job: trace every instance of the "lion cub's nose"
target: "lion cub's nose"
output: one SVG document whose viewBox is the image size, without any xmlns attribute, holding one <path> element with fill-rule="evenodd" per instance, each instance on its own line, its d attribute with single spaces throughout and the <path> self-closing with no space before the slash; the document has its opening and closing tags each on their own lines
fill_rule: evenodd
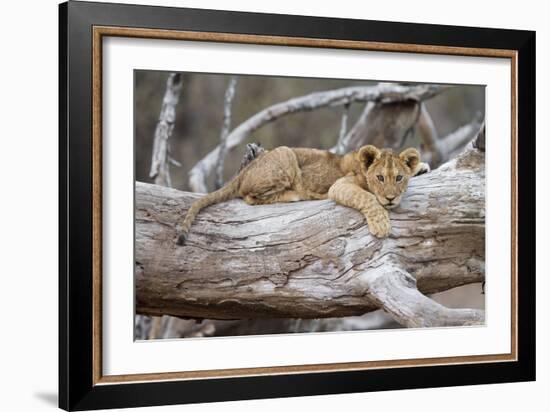
<svg viewBox="0 0 550 412">
<path fill-rule="evenodd" d="M 390 201 L 394 200 L 396 196 L 388 196 L 387 194 L 386 198 L 389 202 Z"/>
</svg>

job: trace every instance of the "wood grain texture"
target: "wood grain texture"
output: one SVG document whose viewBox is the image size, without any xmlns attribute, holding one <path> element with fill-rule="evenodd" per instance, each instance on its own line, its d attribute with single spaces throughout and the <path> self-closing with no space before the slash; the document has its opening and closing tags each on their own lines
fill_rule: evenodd
<svg viewBox="0 0 550 412">
<path fill-rule="evenodd" d="M 154 180 L 155 184 L 171 187 L 171 183 L 169 166 L 171 161 L 170 154 L 170 140 L 174 127 L 176 116 L 176 110 L 183 83 L 183 76 L 178 73 L 171 73 L 168 77 L 166 84 L 166 89 L 164 95 L 157 125 L 155 130 L 153 148 L 153 152 L 149 176 Z"/>
<path fill-rule="evenodd" d="M 175 246 L 175 223 L 199 195 L 137 182 L 136 189 L 136 299 L 138 313 L 156 315 L 163 314 L 191 318 L 226 319 L 283 317 L 316 318 L 358 315 L 381 308 L 392 314 L 396 312 L 376 294 L 370 292 L 372 274 L 382 268 L 395 267 L 413 277 L 419 293 L 411 298 L 431 299 L 421 296 L 484 280 L 485 238 L 485 170 L 483 153 L 470 148 L 457 158 L 428 174 L 413 179 L 400 207 L 391 212 L 392 230 L 390 238 L 378 239 L 370 235 L 362 215 L 357 211 L 337 205 L 330 200 L 256 206 L 249 206 L 239 199 L 209 207 L 201 212 L 191 230 L 186 246 Z M 483 322 L 483 312 L 475 311 L 462 314 L 458 323 L 471 324 Z M 440 323 L 433 315 L 429 325 L 438 326 L 457 323 L 444 315 Z M 394 319 L 407 326 L 428 324 L 420 320 L 405 320 L 396 315 Z M 426 315 L 421 309 L 412 314 L 417 318 Z M 387 289 L 387 294 L 398 294 L 404 291 Z"/>
<path fill-rule="evenodd" d="M 93 27 L 94 32 L 101 36 L 168 39 L 175 40 L 201 41 L 227 43 L 269 45 L 300 47 L 309 47 L 394 52 L 470 56 L 476 56 L 506 58 L 516 58 L 516 50 L 435 45 L 355 40 L 347 40 L 328 38 L 295 37 L 234 33 L 193 31 L 162 29 L 154 29 L 130 27 L 104 26 L 97 25 Z"/>
</svg>

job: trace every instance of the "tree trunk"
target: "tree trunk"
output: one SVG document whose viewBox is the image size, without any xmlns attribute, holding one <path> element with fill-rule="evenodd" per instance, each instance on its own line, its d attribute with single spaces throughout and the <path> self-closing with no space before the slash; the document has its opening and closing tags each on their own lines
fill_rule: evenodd
<svg viewBox="0 0 550 412">
<path fill-rule="evenodd" d="M 438 326 L 481 323 L 484 317 L 483 311 L 446 309 L 420 293 L 429 294 L 484 280 L 485 238 L 485 170 L 483 153 L 471 147 L 456 159 L 428 174 L 413 178 L 399 208 L 391 212 L 392 232 L 387 239 L 378 239 L 370 235 L 362 215 L 354 210 L 336 205 L 331 200 L 256 206 L 248 206 L 239 199 L 210 207 L 199 214 L 184 248 L 175 245 L 175 223 L 199 195 L 143 183 L 136 184 L 136 301 L 138 314 L 170 315 L 188 318 L 230 319 L 287 317 L 298 318 L 317 318 L 359 315 L 381 308 L 401 324 L 407 326 Z M 382 271 L 386 281 L 380 282 Z"/>
</svg>

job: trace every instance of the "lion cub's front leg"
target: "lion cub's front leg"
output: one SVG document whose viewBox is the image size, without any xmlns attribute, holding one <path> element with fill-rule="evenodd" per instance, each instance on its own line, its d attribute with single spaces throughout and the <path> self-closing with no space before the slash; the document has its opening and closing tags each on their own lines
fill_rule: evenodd
<svg viewBox="0 0 550 412">
<path fill-rule="evenodd" d="M 385 237 L 389 235 L 391 228 L 388 211 L 381 206 L 374 195 L 363 189 L 355 183 L 355 176 L 347 176 L 339 179 L 330 187 L 328 194 L 329 198 L 342 205 L 353 208 L 361 212 L 365 216 L 370 232 L 377 237 Z"/>
</svg>

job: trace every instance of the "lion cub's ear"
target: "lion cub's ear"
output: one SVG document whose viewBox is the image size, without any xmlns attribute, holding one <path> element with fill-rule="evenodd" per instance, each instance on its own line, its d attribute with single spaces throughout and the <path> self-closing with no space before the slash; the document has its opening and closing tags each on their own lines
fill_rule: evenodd
<svg viewBox="0 0 550 412">
<path fill-rule="evenodd" d="M 367 145 L 360 148 L 358 152 L 358 158 L 362 167 L 364 167 L 366 171 L 374 161 L 379 158 L 381 153 L 379 149 L 372 145 Z"/>
<path fill-rule="evenodd" d="M 420 153 L 414 148 L 409 148 L 404 150 L 399 154 L 399 158 L 411 169 L 411 172 L 414 172 L 420 162 Z"/>
</svg>

